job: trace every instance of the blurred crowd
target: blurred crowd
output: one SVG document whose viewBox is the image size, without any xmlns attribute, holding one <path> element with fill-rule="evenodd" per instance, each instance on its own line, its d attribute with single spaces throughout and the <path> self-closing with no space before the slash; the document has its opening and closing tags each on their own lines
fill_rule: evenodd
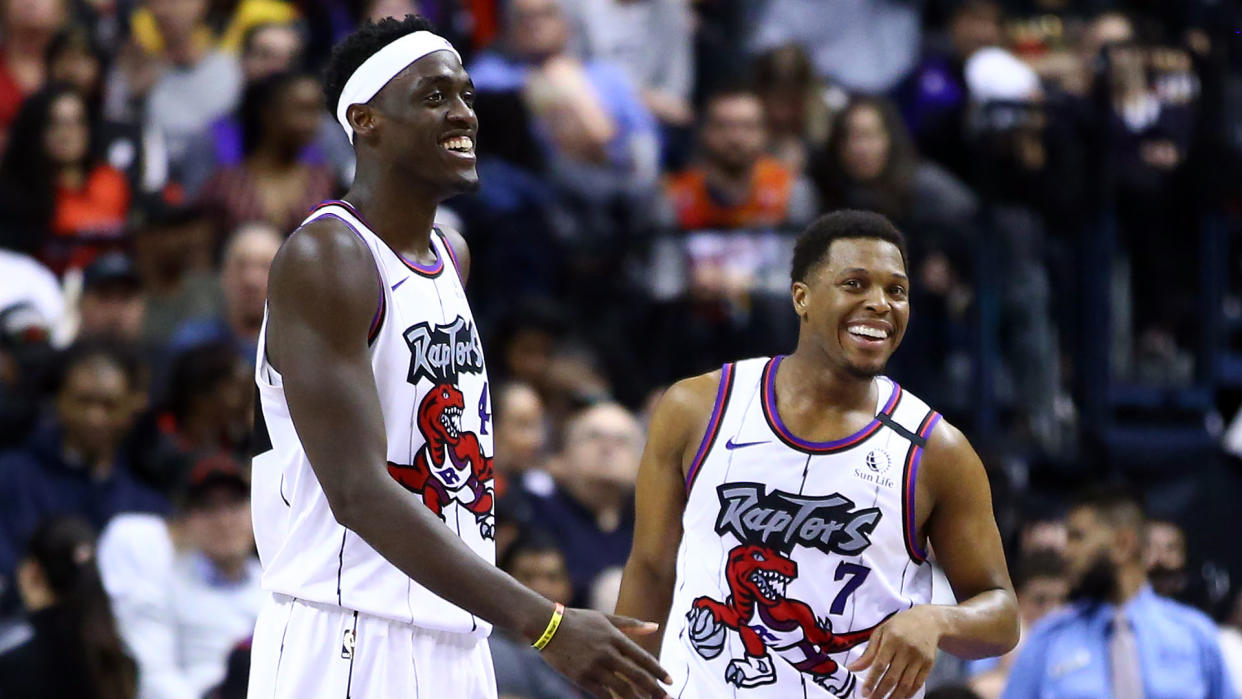
<svg viewBox="0 0 1242 699">
<path fill-rule="evenodd" d="M 353 149 L 324 106 L 319 74 L 333 43 L 363 21 L 412 13 L 429 17 L 461 52 L 478 92 L 480 191 L 445 202 L 436 220 L 463 232 L 474 252 L 469 294 L 489 354 L 495 427 L 498 562 L 546 596 L 611 611 L 633 531 L 633 489 L 651 404 L 669 382 L 742 357 L 791 351 L 798 331 L 787 294 L 793 236 L 820 213 L 842 207 L 878 210 L 910 239 L 913 323 L 888 372 L 963 428 L 985 454 L 1026 627 L 1067 600 L 1088 566 L 1080 545 L 1067 551 L 1067 498 L 1026 496 L 1044 463 L 1089 469 L 1093 453 L 1084 444 L 1084 346 L 1104 347 L 1115 376 L 1163 387 L 1189 387 L 1203 371 L 1203 313 L 1242 317 L 1242 256 L 1227 254 L 1229 277 L 1219 308 L 1203 309 L 1200 222 L 1218 219 L 1236 239 L 1242 224 L 1242 6 L 1202 0 L 0 0 L 0 650 L 0 696 L 244 697 L 248 639 L 262 594 L 247 510 L 254 360 L 270 264 L 282 241 L 316 203 L 344 193 L 353 177 Z M 1118 565 L 1148 572 L 1153 590 L 1213 614 L 1234 680 L 1242 686 L 1242 561 L 1194 560 L 1197 532 L 1181 513 L 1161 505 Z M 528 647 L 498 632 L 491 644 L 504 697 L 577 696 Z M 942 662 L 933 680 L 941 696 L 999 697 L 1016 655 L 991 663 Z M 984 364 L 997 418 L 981 421 L 976 404 Z M 1088 255 L 1101 227 L 1113 246 Z M 1110 323 L 1089 325 L 1099 303 Z"/>
</svg>

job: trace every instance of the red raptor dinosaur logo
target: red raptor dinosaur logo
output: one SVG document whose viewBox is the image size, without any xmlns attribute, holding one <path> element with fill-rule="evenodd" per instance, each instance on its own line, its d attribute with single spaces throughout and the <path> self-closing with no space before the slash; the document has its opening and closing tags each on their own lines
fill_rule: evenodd
<svg viewBox="0 0 1242 699">
<path fill-rule="evenodd" d="M 389 474 L 410 491 L 421 495 L 426 506 L 443 520 L 445 506 L 454 501 L 474 515 L 483 538 L 494 538 L 493 501 L 493 459 L 482 453 L 478 438 L 474 433 L 461 431 L 461 418 L 464 408 L 463 392 L 450 383 L 440 383 L 428 392 L 419 406 L 417 424 L 426 444 L 418 452 L 411 466 L 388 462 Z"/>
<path fill-rule="evenodd" d="M 797 577 L 797 563 L 771 547 L 758 544 L 742 544 L 730 550 L 726 571 L 730 594 L 723 604 L 706 596 L 698 597 L 687 615 L 690 641 L 699 654 L 709 661 L 723 650 L 725 628 L 738 632 L 745 649 L 745 658 L 731 660 L 725 671 L 725 681 L 739 687 L 751 687 L 774 683 L 777 679 L 769 649 L 836 696 L 847 697 L 854 688 L 856 677 L 841 667 L 829 655 L 846 651 L 868 640 L 875 627 L 843 634 L 834 634 L 827 619 L 817 619 L 809 604 L 786 596 L 787 585 Z"/>
</svg>

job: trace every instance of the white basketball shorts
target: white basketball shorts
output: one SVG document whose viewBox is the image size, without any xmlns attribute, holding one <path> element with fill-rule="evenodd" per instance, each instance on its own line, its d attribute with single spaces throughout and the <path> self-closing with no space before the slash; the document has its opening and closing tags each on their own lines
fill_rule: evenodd
<svg viewBox="0 0 1242 699">
<path fill-rule="evenodd" d="M 431 698 L 496 699 L 497 691 L 488 640 L 462 634 L 431 630 L 330 606 L 310 603 L 284 595 L 270 594 L 259 614 L 253 638 L 248 696 L 252 699 L 348 699 Z"/>
</svg>

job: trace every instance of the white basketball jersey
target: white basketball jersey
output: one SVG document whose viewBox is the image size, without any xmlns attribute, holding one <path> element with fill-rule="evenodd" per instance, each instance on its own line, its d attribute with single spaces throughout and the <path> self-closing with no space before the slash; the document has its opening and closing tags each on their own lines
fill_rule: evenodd
<svg viewBox="0 0 1242 699">
<path fill-rule="evenodd" d="M 892 614 L 930 601 L 932 574 L 922 543 L 914 538 L 914 489 L 922 451 L 940 416 L 885 376 L 875 378 L 879 397 L 874 420 L 855 434 L 833 442 L 813 443 L 800 440 L 786 429 L 776 409 L 775 376 L 782 357 L 752 359 L 725 365 L 709 426 L 689 471 L 675 591 L 661 650 L 661 662 L 674 676 L 673 697 L 736 697 L 748 699 L 857 696 L 860 682 L 843 667 L 862 653 L 872 630 Z"/>
<path fill-rule="evenodd" d="M 382 283 L 382 300 L 369 331 L 370 355 L 385 426 L 389 474 L 410 491 L 410 497 L 433 511 L 481 558 L 494 563 L 491 409 L 483 351 L 449 243 L 437 229 L 430 238 L 436 261 L 428 267 L 406 260 L 369 229 L 356 211 L 343 202 L 327 202 L 312 212 L 303 224 L 330 216 L 347 226 L 369 247 Z M 268 363 L 265 350 L 266 318 L 259 340 L 256 374 L 259 400 L 256 429 L 261 451 L 253 459 L 252 504 L 255 537 L 263 569 L 262 586 L 269 591 L 438 630 L 487 635 L 489 624 L 428 591 L 381 556 L 358 535 L 337 523 L 293 426 L 279 373 Z M 376 468 L 377 464 L 357 464 L 357 468 Z"/>
</svg>

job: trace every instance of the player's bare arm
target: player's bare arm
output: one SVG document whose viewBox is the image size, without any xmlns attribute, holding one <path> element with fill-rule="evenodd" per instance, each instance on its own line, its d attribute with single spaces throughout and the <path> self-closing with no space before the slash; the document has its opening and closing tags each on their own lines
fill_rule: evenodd
<svg viewBox="0 0 1242 699">
<path fill-rule="evenodd" d="M 380 299 L 378 272 L 366 245 L 344 226 L 331 220 L 318 220 L 293 233 L 274 261 L 269 284 L 268 359 L 281 374 L 294 426 L 336 519 L 405 573 L 436 594 L 478 616 L 532 641 L 542 634 L 555 605 L 480 558 L 386 472 L 386 439 L 380 404 L 368 353 L 367 330 Z M 657 662 L 616 629 L 646 629 L 640 622 L 582 610 L 567 610 L 559 630 L 543 652 L 550 663 L 588 691 L 606 696 L 611 691 L 620 696 L 664 696 L 657 679 L 667 677 Z"/>
<path fill-rule="evenodd" d="M 697 442 L 707 428 L 720 379 L 720 370 L 708 374 L 680 381 L 667 390 L 658 403 L 652 417 L 649 434 L 640 465 L 636 493 L 636 528 L 631 552 L 626 564 L 617 605 L 617 613 L 637 618 L 655 620 L 663 627 L 667 621 L 676 579 L 676 558 L 682 535 L 682 518 L 686 495 L 686 471 L 693 458 Z M 638 641 L 652 653 L 658 653 L 659 635 L 649 635 Z"/>
<path fill-rule="evenodd" d="M 870 668 L 863 688 L 864 696 L 909 697 L 923 685 L 932 666 L 937 648 L 966 659 L 1001 655 L 1017 644 L 1019 630 L 1016 604 L 993 511 L 990 490 L 983 465 L 962 432 L 943 421 L 933 431 L 926 450 L 916 492 L 916 515 L 959 602 L 955 605 L 921 605 L 895 615 L 876 630 L 864 655 L 849 666 L 854 672 Z"/>
</svg>

